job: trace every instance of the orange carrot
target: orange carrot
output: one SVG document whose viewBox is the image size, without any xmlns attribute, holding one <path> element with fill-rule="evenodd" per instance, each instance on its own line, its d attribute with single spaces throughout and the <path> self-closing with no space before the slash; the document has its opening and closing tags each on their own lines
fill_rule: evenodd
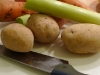
<svg viewBox="0 0 100 75">
<path fill-rule="evenodd" d="M 14 0 L 17 2 L 26 2 L 26 0 Z"/>
<path fill-rule="evenodd" d="M 17 2 L 11 1 L 7 0 L 9 1 L 5 0 L 0 0 L 0 20 L 1 22 L 8 21 L 13 21 L 18 17 L 25 14 L 29 14 L 34 13 L 33 11 L 29 10 L 25 10 L 24 7 L 25 2 Z"/>
<path fill-rule="evenodd" d="M 67 23 L 67 19 L 64 19 L 56 17 L 53 16 L 53 19 L 58 23 L 59 27 L 60 27 L 66 23 Z"/>
<path fill-rule="evenodd" d="M 83 3 L 78 0 L 58 0 L 69 4 L 70 4 L 80 7 L 90 10 L 92 10 L 92 9 Z"/>
</svg>

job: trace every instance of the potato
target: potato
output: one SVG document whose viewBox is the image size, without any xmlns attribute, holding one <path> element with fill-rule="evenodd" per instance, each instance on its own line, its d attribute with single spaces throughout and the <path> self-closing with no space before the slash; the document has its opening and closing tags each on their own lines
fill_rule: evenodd
<svg viewBox="0 0 100 75">
<path fill-rule="evenodd" d="M 63 42 L 66 46 L 69 51 L 76 53 L 81 53 L 79 54 L 83 53 L 81 54 L 86 53 L 93 53 L 100 52 L 100 26 L 95 24 L 87 24 L 83 23 L 85 24 L 76 24 L 68 27 L 62 31 L 61 38 Z"/>
<path fill-rule="evenodd" d="M 59 33 L 60 32 L 59 27 L 55 20 L 52 18 L 46 15 L 42 14 L 35 14 L 31 15 L 27 22 L 27 25 L 26 26 L 31 29 L 34 35 L 34 39 L 39 42 L 42 43 L 48 43 L 52 42 L 58 37 Z"/>
<path fill-rule="evenodd" d="M 10 24 L 2 29 L 1 34 L 1 40 L 4 46 L 9 49 L 17 52 L 28 52 L 33 48 L 34 42 L 34 37 L 32 31 L 23 25 L 21 24 L 13 23 L 11 24 Z"/>
</svg>

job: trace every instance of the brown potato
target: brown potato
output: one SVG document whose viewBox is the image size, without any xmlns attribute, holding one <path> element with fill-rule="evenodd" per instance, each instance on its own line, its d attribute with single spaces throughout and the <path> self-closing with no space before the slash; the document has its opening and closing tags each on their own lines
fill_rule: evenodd
<svg viewBox="0 0 100 75">
<path fill-rule="evenodd" d="M 1 34 L 1 40 L 4 46 L 9 49 L 17 52 L 29 52 L 33 47 L 34 41 L 34 37 L 30 29 L 29 29 L 23 25 L 21 24 L 15 23 L 11 23 L 13 24 L 10 24 L 2 29 Z"/>
<path fill-rule="evenodd" d="M 34 14 L 29 17 L 31 18 L 29 18 L 26 26 L 31 29 L 34 35 L 36 41 L 40 42 L 41 43 L 48 43 L 52 42 L 58 37 L 59 33 L 60 32 L 59 27 L 55 20 L 49 16 L 42 14 Z"/>
<path fill-rule="evenodd" d="M 69 51 L 76 53 L 93 53 L 100 52 L 100 26 L 95 24 L 77 24 L 70 26 L 63 30 L 62 35 L 61 33 L 61 38 L 63 42 L 66 46 Z"/>
</svg>

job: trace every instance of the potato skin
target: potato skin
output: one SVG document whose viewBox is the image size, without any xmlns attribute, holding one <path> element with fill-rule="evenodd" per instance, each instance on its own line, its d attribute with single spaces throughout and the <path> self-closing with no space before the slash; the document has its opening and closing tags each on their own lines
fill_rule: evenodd
<svg viewBox="0 0 100 75">
<path fill-rule="evenodd" d="M 60 32 L 59 27 L 55 20 L 49 16 L 42 14 L 34 14 L 32 15 L 31 15 L 27 22 L 27 25 L 26 26 L 30 29 L 31 29 L 34 35 L 35 40 L 41 43 L 48 43 L 52 42 L 58 37 L 59 33 Z"/>
<path fill-rule="evenodd" d="M 1 34 L 1 40 L 4 46 L 9 49 L 17 52 L 28 52 L 33 48 L 34 42 L 34 37 L 30 29 L 29 29 L 23 25 L 21 24 L 13 23 L 11 24 L 10 24 L 4 28 L 2 29 Z"/>
<path fill-rule="evenodd" d="M 61 38 L 63 42 L 66 46 L 69 51 L 76 53 L 83 53 L 81 54 L 86 53 L 93 53 L 100 52 L 100 26 L 99 25 L 91 24 L 77 24 L 70 26 L 63 30 L 62 35 L 61 33 Z"/>
</svg>

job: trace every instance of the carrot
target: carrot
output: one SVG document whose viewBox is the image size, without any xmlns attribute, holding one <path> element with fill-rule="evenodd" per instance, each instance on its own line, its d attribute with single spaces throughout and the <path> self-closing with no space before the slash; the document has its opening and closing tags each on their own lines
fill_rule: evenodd
<svg viewBox="0 0 100 75">
<path fill-rule="evenodd" d="M 7 21 L 7 22 L 9 21 L 13 21 L 18 17 L 25 14 L 29 14 L 34 13 L 33 11 L 29 10 L 25 10 L 24 7 L 25 2 L 17 2 L 11 1 L 7 0 L 9 1 L 4 0 L 0 0 L 0 21 L 3 22 Z"/>
<path fill-rule="evenodd" d="M 78 0 L 58 0 L 69 4 L 70 4 L 80 7 L 90 10 L 94 11 L 92 9 L 83 3 Z"/>
<path fill-rule="evenodd" d="M 64 25 L 66 22 L 67 24 L 67 19 L 64 19 L 56 17 L 53 16 L 53 18 L 57 23 L 59 26 L 60 27 Z"/>
<path fill-rule="evenodd" d="M 17 2 L 26 2 L 26 0 L 14 0 Z"/>
</svg>

